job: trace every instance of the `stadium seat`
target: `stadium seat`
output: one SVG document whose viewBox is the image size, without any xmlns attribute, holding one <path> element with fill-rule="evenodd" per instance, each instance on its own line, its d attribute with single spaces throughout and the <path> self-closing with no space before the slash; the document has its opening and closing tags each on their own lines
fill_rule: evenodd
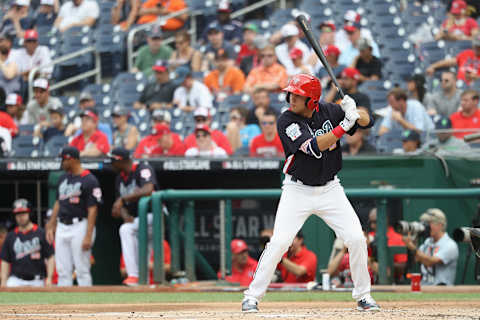
<svg viewBox="0 0 480 320">
<path fill-rule="evenodd" d="M 109 25 L 107 26 L 103 26 L 95 31 L 94 35 L 96 51 L 100 53 L 102 72 L 102 76 L 114 77 L 124 69 L 125 47 L 125 33 L 120 30 L 119 27 L 114 27 Z"/>
<path fill-rule="evenodd" d="M 48 157 L 57 157 L 63 147 L 69 143 L 69 138 L 65 136 L 61 135 L 51 137 L 45 144 L 44 147 L 43 156 Z"/>
<path fill-rule="evenodd" d="M 18 125 L 18 135 L 21 136 L 32 136 L 34 132 L 34 129 L 36 124 L 20 124 L 22 125 Z"/>
<path fill-rule="evenodd" d="M 12 140 L 12 150 L 10 156 L 13 157 L 30 157 L 35 158 L 40 156 L 43 144 L 42 139 L 38 137 L 28 136 L 19 136 Z"/>
</svg>

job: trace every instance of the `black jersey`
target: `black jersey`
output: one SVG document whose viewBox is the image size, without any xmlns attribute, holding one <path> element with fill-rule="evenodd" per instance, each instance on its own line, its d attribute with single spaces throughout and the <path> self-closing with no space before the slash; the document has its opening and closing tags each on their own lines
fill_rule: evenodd
<svg viewBox="0 0 480 320">
<path fill-rule="evenodd" d="M 133 193 L 138 188 L 142 187 L 148 183 L 153 183 L 154 190 L 158 190 L 158 185 L 154 169 L 148 163 L 144 162 L 136 163 L 136 162 L 132 164 L 132 168 L 129 174 L 127 175 L 122 172 L 117 176 L 116 181 L 116 194 L 117 198 L 121 196 L 125 196 Z M 138 200 L 137 201 L 124 203 L 124 205 L 128 211 L 131 216 L 136 217 L 138 214 Z"/>
<path fill-rule="evenodd" d="M 302 181 L 305 185 L 318 186 L 323 185 L 334 178 L 342 166 L 342 154 L 339 140 L 328 149 L 322 152 L 316 152 L 311 144 L 316 143 L 315 137 L 328 133 L 336 127 L 344 119 L 345 114 L 339 105 L 320 101 L 319 104 L 319 111 L 314 111 L 312 118 L 306 118 L 295 113 L 289 110 L 285 111 L 279 118 L 277 124 L 278 133 L 281 140 L 286 156 L 286 160 L 283 171 Z M 347 133 L 353 135 L 359 126 L 357 124 Z M 370 117 L 371 121 L 367 127 L 372 127 L 374 118 Z"/>
<path fill-rule="evenodd" d="M 46 270 L 45 259 L 51 257 L 54 253 L 54 248 L 46 240 L 45 233 L 43 229 L 34 224 L 32 229 L 24 233 L 17 228 L 7 234 L 5 241 L 1 250 L 0 259 L 1 259 L 11 264 L 11 274 L 21 279 L 26 280 L 42 279 L 46 277 Z"/>
<path fill-rule="evenodd" d="M 60 206 L 58 216 L 60 218 L 86 218 L 88 215 L 88 208 L 102 203 L 102 192 L 96 177 L 87 170 L 85 170 L 79 175 L 73 175 L 69 173 L 64 174 L 59 180 L 57 192 L 57 198 Z"/>
</svg>

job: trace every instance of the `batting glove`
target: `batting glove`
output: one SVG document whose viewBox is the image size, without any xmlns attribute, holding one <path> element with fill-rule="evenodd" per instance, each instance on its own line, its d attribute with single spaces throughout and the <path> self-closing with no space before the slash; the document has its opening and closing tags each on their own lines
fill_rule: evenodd
<svg viewBox="0 0 480 320">
<path fill-rule="evenodd" d="M 348 131 L 355 125 L 356 121 L 360 118 L 360 116 L 357 110 L 355 109 L 356 110 L 351 110 L 347 111 L 347 112 L 344 119 L 340 122 L 340 125 L 346 133 Z"/>
<path fill-rule="evenodd" d="M 346 113 L 350 110 L 355 110 L 356 108 L 356 103 L 350 96 L 346 95 L 345 95 L 340 104 L 341 107 L 344 112 Z"/>
</svg>

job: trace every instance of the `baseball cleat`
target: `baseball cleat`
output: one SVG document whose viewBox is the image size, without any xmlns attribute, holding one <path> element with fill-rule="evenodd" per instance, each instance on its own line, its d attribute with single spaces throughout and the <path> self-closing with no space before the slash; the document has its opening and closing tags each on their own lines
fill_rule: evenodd
<svg viewBox="0 0 480 320">
<path fill-rule="evenodd" d="M 131 286 L 138 286 L 138 277 L 130 276 L 128 276 L 123 282 L 124 285 Z"/>
<path fill-rule="evenodd" d="M 254 313 L 259 312 L 258 307 L 258 301 L 255 299 L 249 298 L 245 298 L 242 302 L 242 312 L 249 313 Z"/>
<path fill-rule="evenodd" d="M 380 307 L 379 306 L 376 302 L 371 296 L 368 296 L 360 300 L 358 300 L 357 305 L 357 310 L 360 311 L 380 311 Z"/>
</svg>

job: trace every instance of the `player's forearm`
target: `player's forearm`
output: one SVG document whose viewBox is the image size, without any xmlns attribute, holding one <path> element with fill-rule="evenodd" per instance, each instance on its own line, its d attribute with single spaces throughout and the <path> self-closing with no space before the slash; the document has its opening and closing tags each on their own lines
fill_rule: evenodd
<svg viewBox="0 0 480 320">
<path fill-rule="evenodd" d="M 369 125 L 370 123 L 370 117 L 368 113 L 368 112 L 362 109 L 357 109 L 360 116 L 360 117 L 357 121 L 358 125 L 365 127 Z"/>
<path fill-rule="evenodd" d="M 6 284 L 8 277 L 10 268 L 10 264 L 7 262 L 2 260 L 1 263 L 1 286 L 6 286 Z"/>
<path fill-rule="evenodd" d="M 404 129 L 409 130 L 413 130 L 418 131 L 418 129 L 412 124 L 407 121 L 403 118 L 402 118 L 398 120 L 398 122 Z"/>
<path fill-rule="evenodd" d="M 54 256 L 53 254 L 52 256 L 48 258 L 46 263 L 47 275 L 47 279 L 52 279 L 53 274 L 55 265 L 55 261 Z"/>
<path fill-rule="evenodd" d="M 329 132 L 329 133 L 319 136 L 316 137 L 316 140 L 318 147 L 322 152 L 328 149 L 339 140 L 332 132 Z"/>
<path fill-rule="evenodd" d="M 90 237 L 93 235 L 93 229 L 94 231 L 96 221 L 97 213 L 98 210 L 96 205 L 95 205 L 88 208 L 88 209 L 87 230 L 86 235 Z"/>
<path fill-rule="evenodd" d="M 137 190 L 132 193 L 121 197 L 123 201 L 128 202 L 134 202 L 138 200 L 143 197 L 151 195 L 154 189 L 153 184 L 151 183 L 147 183 L 149 184 L 145 184 L 142 188 L 135 189 Z"/>
<path fill-rule="evenodd" d="M 282 262 L 283 266 L 287 269 L 288 272 L 292 273 L 296 276 L 298 277 L 303 275 L 306 274 L 307 271 L 305 267 L 300 265 L 296 264 L 287 258 L 283 257 L 285 258 L 282 258 Z"/>
<path fill-rule="evenodd" d="M 440 262 L 442 261 L 438 258 L 438 257 L 426 255 L 426 254 L 419 250 L 416 250 L 415 256 L 416 260 L 422 264 L 427 267 L 430 267 Z"/>
<path fill-rule="evenodd" d="M 58 200 L 57 200 L 54 205 L 52 210 L 52 214 L 51 214 L 49 222 L 49 226 L 53 228 L 53 230 L 56 226 L 58 213 L 59 211 L 59 204 Z"/>
</svg>

